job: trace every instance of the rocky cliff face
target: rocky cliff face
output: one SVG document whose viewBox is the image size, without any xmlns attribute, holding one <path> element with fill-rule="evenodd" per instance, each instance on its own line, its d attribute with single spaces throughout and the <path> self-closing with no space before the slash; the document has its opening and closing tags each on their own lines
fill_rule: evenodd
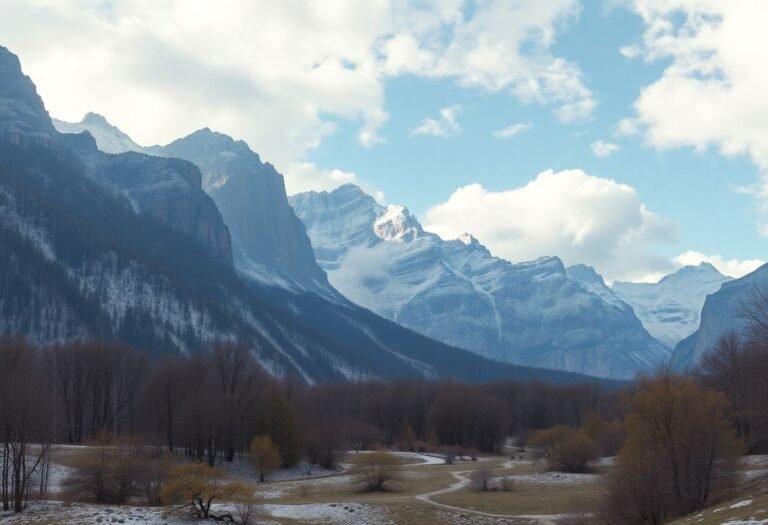
<svg viewBox="0 0 768 525">
<path fill-rule="evenodd" d="M 30 78 L 22 73 L 18 58 L 0 45 L 0 130 L 6 137 L 43 138 L 51 140 L 55 133 L 49 116 Z"/>
<path fill-rule="evenodd" d="M 328 273 L 331 283 L 349 299 L 407 327 L 441 341 L 461 347 L 491 358 L 522 364 L 582 372 L 608 377 L 628 378 L 667 359 L 670 353 L 646 332 L 630 307 L 611 294 L 599 278 L 602 288 L 599 292 L 569 277 L 561 261 L 553 256 L 526 263 L 513 264 L 495 257 L 473 237 L 466 235 L 459 240 L 445 241 L 423 229 L 406 208 L 399 206 L 382 206 L 355 186 L 347 185 L 331 192 L 310 192 L 291 197 L 291 204 L 307 227 L 318 260 Z"/>
<path fill-rule="evenodd" d="M 167 156 L 185 159 L 199 166 L 203 176 L 203 186 L 216 203 L 233 236 L 235 265 L 244 273 L 266 284 L 294 286 L 330 296 L 338 296 L 328 283 L 325 273 L 317 264 L 303 224 L 296 216 L 288 203 L 283 178 L 270 163 L 264 163 L 243 141 L 236 141 L 225 135 L 203 129 L 155 151 Z"/>
<path fill-rule="evenodd" d="M 283 177 L 271 164 L 265 163 L 243 142 L 205 128 L 177 140 L 166 146 L 141 147 L 103 117 L 90 113 L 79 123 L 54 122 L 58 130 L 66 133 L 87 131 L 94 137 L 100 150 L 107 152 L 133 151 L 146 153 L 156 156 L 183 159 L 194 163 L 202 172 L 202 187 L 214 201 L 232 237 L 233 262 L 240 271 L 263 284 L 318 293 L 334 300 L 341 299 L 337 292 L 331 287 L 324 272 L 316 263 L 311 245 L 303 224 L 295 215 L 287 200 Z"/>
<path fill-rule="evenodd" d="M 703 263 L 698 266 L 687 266 L 663 278 L 657 283 L 631 283 L 615 282 L 612 286 L 613 293 L 632 306 L 635 312 L 650 333 L 669 348 L 673 348 L 681 341 L 692 334 L 699 326 L 701 310 L 708 295 L 720 289 L 721 285 L 732 279 L 721 274 L 711 264 Z"/>
</svg>

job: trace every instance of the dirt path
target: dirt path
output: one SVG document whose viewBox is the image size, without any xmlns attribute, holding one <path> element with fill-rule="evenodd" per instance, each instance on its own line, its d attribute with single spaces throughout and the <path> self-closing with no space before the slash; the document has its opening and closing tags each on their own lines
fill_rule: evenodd
<svg viewBox="0 0 768 525">
<path fill-rule="evenodd" d="M 452 471 L 451 474 L 457 481 L 446 488 L 445 488 L 413 496 L 420 501 L 443 509 L 461 513 L 487 517 L 520 520 L 526 520 L 530 523 L 535 523 L 539 525 L 555 525 L 557 520 L 568 516 L 563 514 L 553 515 L 513 515 L 492 513 L 459 507 L 433 501 L 432 497 L 441 495 L 461 490 L 469 486 L 471 481 L 468 475 L 472 473 L 472 470 L 463 470 L 459 471 Z M 504 469 L 508 468 L 505 462 Z"/>
</svg>

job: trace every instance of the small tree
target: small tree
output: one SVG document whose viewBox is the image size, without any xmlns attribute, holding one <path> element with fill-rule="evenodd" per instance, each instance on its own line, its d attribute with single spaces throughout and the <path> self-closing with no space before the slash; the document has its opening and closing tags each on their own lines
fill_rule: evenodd
<svg viewBox="0 0 768 525">
<path fill-rule="evenodd" d="M 218 515 L 211 514 L 211 505 L 215 500 L 224 501 L 236 501 L 251 495 L 247 486 L 239 482 L 221 482 L 221 471 L 205 464 L 193 463 L 177 466 L 171 470 L 168 481 L 161 490 L 162 501 L 168 504 L 179 504 L 175 511 L 187 508 L 192 508 L 196 516 L 201 519 L 213 519 L 219 521 L 235 521 L 229 513 Z"/>
<path fill-rule="evenodd" d="M 382 451 L 363 454 L 357 459 L 353 473 L 357 481 L 365 492 L 385 491 L 392 490 L 396 482 L 399 478 L 399 468 L 400 462 L 398 458 L 392 454 Z"/>
<path fill-rule="evenodd" d="M 417 438 L 411 426 L 410 425 L 406 425 L 401 433 L 400 438 L 398 442 L 398 448 L 403 451 L 414 451 Z"/>
<path fill-rule="evenodd" d="M 473 472 L 471 476 L 471 481 L 473 486 L 477 491 L 484 492 L 488 492 L 491 479 L 491 473 L 487 468 L 483 468 Z"/>
<path fill-rule="evenodd" d="M 265 435 L 261 436 L 257 436 L 252 440 L 249 451 L 250 455 L 258 470 L 260 482 L 264 482 L 267 475 L 279 467 L 281 461 L 279 448 L 274 444 L 269 436 Z"/>
</svg>

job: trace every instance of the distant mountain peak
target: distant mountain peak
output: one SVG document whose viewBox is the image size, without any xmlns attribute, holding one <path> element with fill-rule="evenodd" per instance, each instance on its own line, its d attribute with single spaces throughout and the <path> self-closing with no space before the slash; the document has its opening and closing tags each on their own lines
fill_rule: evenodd
<svg viewBox="0 0 768 525">
<path fill-rule="evenodd" d="M 108 121 L 105 117 L 100 114 L 92 112 L 87 112 L 81 120 L 80 123 L 86 125 L 92 125 L 107 126 L 118 129 Z"/>
<path fill-rule="evenodd" d="M 388 205 L 374 223 L 373 227 L 377 236 L 383 240 L 396 242 L 411 241 L 419 237 L 423 232 L 421 225 L 417 221 L 404 206 L 396 205 Z"/>
<path fill-rule="evenodd" d="M 232 153 L 248 158 L 253 161 L 263 164 L 259 155 L 250 148 L 247 143 L 241 140 L 237 140 L 227 134 L 204 127 L 193 132 L 186 136 L 176 140 L 163 148 L 171 151 L 182 148 L 188 151 L 192 148 L 199 148 L 198 157 L 203 158 L 208 158 L 213 154 L 225 152 Z"/>
<path fill-rule="evenodd" d="M 576 264 L 567 268 L 567 272 L 569 276 L 579 281 L 587 283 L 598 283 L 605 286 L 604 278 L 592 267 L 584 264 Z"/>
<path fill-rule="evenodd" d="M 108 121 L 106 117 L 94 112 L 87 112 L 79 123 L 72 123 L 54 119 L 53 123 L 55 127 L 60 133 L 77 134 L 86 132 L 92 136 L 99 150 L 106 153 L 114 154 L 130 152 L 148 153 L 148 149 L 140 146 L 132 140 L 130 136 Z"/>
<path fill-rule="evenodd" d="M 685 266 L 666 276 L 656 283 L 637 283 L 613 282 L 612 291 L 623 300 L 631 305 L 648 331 L 664 344 L 671 348 L 693 333 L 699 325 L 700 316 L 706 297 L 720 289 L 721 285 L 732 278 L 722 275 L 711 263 L 703 262 L 698 265 Z"/>
</svg>

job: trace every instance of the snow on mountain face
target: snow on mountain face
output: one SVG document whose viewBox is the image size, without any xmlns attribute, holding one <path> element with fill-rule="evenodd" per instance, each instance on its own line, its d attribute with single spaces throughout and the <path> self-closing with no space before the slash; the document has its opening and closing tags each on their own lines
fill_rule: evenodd
<svg viewBox="0 0 768 525">
<path fill-rule="evenodd" d="M 581 264 L 577 264 L 566 269 L 568 277 L 577 282 L 586 290 L 598 296 L 607 303 L 621 310 L 630 310 L 631 306 L 618 297 L 605 283 L 602 277 L 592 267 Z"/>
<path fill-rule="evenodd" d="M 732 278 L 723 275 L 711 264 L 703 263 L 698 266 L 687 266 L 665 277 L 657 283 L 633 283 L 615 282 L 612 287 L 613 293 L 631 306 L 649 333 L 669 348 L 673 348 L 681 341 L 692 334 L 699 326 L 701 310 L 708 295 L 720 289 L 721 285 Z"/>
<path fill-rule="evenodd" d="M 606 377 L 627 378 L 668 358 L 669 352 L 646 332 L 629 307 L 614 296 L 604 285 L 593 290 L 569 277 L 561 261 L 553 256 L 526 263 L 513 264 L 495 257 L 473 237 L 464 234 L 459 240 L 446 241 L 422 229 L 417 220 L 401 206 L 382 206 L 356 186 L 345 185 L 331 192 L 308 192 L 291 197 L 290 202 L 307 227 L 318 260 L 334 286 L 351 300 L 420 333 L 494 359 L 534 366 L 582 372 Z"/>
<path fill-rule="evenodd" d="M 748 319 L 744 314 L 744 307 L 752 301 L 755 293 L 765 294 L 768 289 L 768 265 L 764 265 L 753 272 L 740 278 L 724 282 L 719 289 L 706 297 L 701 313 L 698 329 L 688 337 L 679 342 L 673 351 L 672 363 L 675 368 L 683 370 L 695 366 L 707 352 L 711 351 L 720 337 L 731 331 L 744 335 L 748 325 Z"/>
</svg>

